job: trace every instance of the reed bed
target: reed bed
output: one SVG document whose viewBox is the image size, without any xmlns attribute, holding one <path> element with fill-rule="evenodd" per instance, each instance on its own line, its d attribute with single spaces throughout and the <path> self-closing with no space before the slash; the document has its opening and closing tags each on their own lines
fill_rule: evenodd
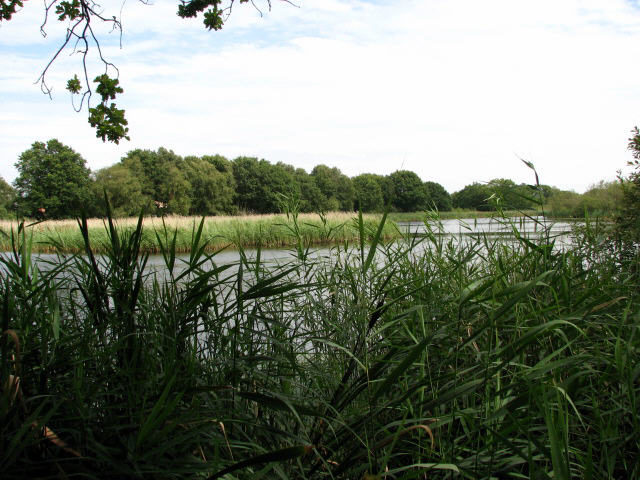
<svg viewBox="0 0 640 480">
<path fill-rule="evenodd" d="M 494 217 L 506 218 L 525 217 L 538 216 L 541 212 L 537 210 L 511 210 L 489 211 L 482 211 L 454 208 L 453 210 L 447 211 L 437 211 L 437 218 L 442 220 L 459 219 L 491 218 Z M 425 220 L 425 212 L 394 212 L 388 214 L 388 220 L 398 222 L 410 222 L 408 221 L 421 222 Z"/>
<path fill-rule="evenodd" d="M 214 216 L 204 217 L 203 235 L 209 252 L 230 246 L 246 248 L 259 246 L 269 248 L 294 246 L 295 242 L 288 228 L 289 221 L 286 214 L 271 215 Z M 305 242 L 314 245 L 327 245 L 333 243 L 356 241 L 358 234 L 356 223 L 357 214 L 345 212 L 331 212 L 325 215 L 311 214 L 299 214 L 299 232 Z M 28 235 L 33 235 L 32 247 L 34 252 L 49 253 L 59 252 L 76 253 L 84 251 L 84 242 L 76 220 L 50 220 L 43 222 L 26 222 Z M 191 235 L 193 227 L 201 222 L 201 217 L 167 216 L 163 217 L 145 217 L 143 221 L 143 236 L 140 251 L 148 253 L 160 253 L 161 249 L 156 236 L 166 228 L 177 231 L 175 247 L 179 253 L 189 253 L 191 246 Z M 110 241 L 103 219 L 92 218 L 87 220 L 90 241 L 95 252 L 104 252 L 110 248 Z M 20 221 L 0 221 L 0 250 L 10 250 L 10 236 L 6 233 L 17 229 Z M 119 229 L 135 229 L 138 218 L 120 218 L 112 220 Z M 389 222 L 385 227 L 383 234 L 385 240 L 400 238 L 400 234 Z M 370 225 L 378 222 L 382 215 L 366 214 L 362 216 L 366 224 Z"/>
<path fill-rule="evenodd" d="M 598 225 L 581 229 L 571 248 L 558 248 L 550 235 L 504 239 L 478 235 L 461 241 L 439 235 L 436 227 L 423 237 L 383 243 L 386 217 L 370 224 L 360 215 L 353 224 L 357 240 L 335 246 L 325 258 L 309 255 L 310 240 L 302 234 L 304 217 L 291 212 L 286 227 L 296 259 L 272 265 L 242 254 L 236 265 L 218 263 L 216 253 L 209 253 L 204 220 L 191 229 L 189 259 L 177 261 L 177 229 L 161 228 L 156 239 L 166 267 L 162 275 L 148 273 L 143 245 L 146 228 L 141 220 L 134 226 L 119 226 L 107 219 L 105 254 L 95 257 L 88 220 L 77 226 L 84 241 L 84 255 L 61 256 L 44 266 L 31 263 L 32 237 L 22 227 L 11 234 L 11 253 L 1 256 L 0 286 L 2 337 L 0 356 L 0 470 L 5 478 L 375 479 L 605 479 L 640 478 L 640 339 L 639 252 L 621 250 Z"/>
<path fill-rule="evenodd" d="M 295 243 L 287 226 L 290 220 L 286 214 L 268 214 L 266 215 L 212 216 L 204 217 L 203 235 L 207 241 L 207 251 L 214 251 L 227 246 L 247 248 L 260 246 L 265 248 L 292 247 Z M 331 212 L 324 214 L 298 213 L 300 233 L 304 241 L 314 245 L 328 245 L 337 243 L 358 241 L 358 230 L 356 225 L 357 213 L 347 212 Z M 84 251 L 84 241 L 78 230 L 78 220 L 24 221 L 28 233 L 33 236 L 32 251 L 42 253 L 53 253 L 57 252 L 76 253 Z M 161 217 L 145 217 L 143 221 L 144 228 L 141 249 L 147 253 L 161 253 L 156 234 L 167 228 L 178 231 L 176 248 L 179 253 L 188 253 L 190 248 L 191 232 L 203 217 L 183 216 L 165 216 Z M 394 222 L 424 221 L 426 214 L 422 212 L 396 213 L 389 214 L 382 236 L 385 241 L 402 238 L 402 234 L 394 228 Z M 91 218 L 87 221 L 92 247 L 96 252 L 105 252 L 109 247 L 110 241 L 105 231 L 105 219 Z M 482 218 L 495 216 L 497 212 L 482 212 L 458 210 L 451 212 L 437 212 L 437 219 Z M 0 220 L 0 250 L 10 250 L 10 238 L 7 233 L 18 228 L 20 221 Z M 136 228 L 138 218 L 131 217 L 114 219 L 114 224 L 123 230 Z M 363 214 L 366 225 L 372 225 L 382 219 L 382 214 Z M 501 211 L 501 216 L 518 217 L 536 212 Z"/>
</svg>

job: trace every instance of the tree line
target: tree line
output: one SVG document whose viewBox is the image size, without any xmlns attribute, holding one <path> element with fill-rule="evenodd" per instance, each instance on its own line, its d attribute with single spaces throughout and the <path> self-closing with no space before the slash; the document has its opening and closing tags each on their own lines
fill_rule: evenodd
<svg viewBox="0 0 640 480">
<path fill-rule="evenodd" d="M 452 206 L 450 194 L 437 182 L 424 182 L 413 172 L 402 170 L 388 175 L 364 174 L 351 178 L 335 167 L 318 165 L 310 172 L 281 162 L 275 163 L 253 157 L 242 156 L 231 160 L 221 155 L 181 156 L 162 147 L 157 150 L 132 150 L 116 164 L 93 172 L 87 168 L 85 159 L 71 148 L 54 139 L 47 142 L 35 142 L 31 148 L 21 154 L 16 164 L 19 174 L 12 187 L 3 181 L 0 190 L 3 213 L 7 215 L 37 216 L 44 208 L 47 218 L 77 217 L 84 209 L 86 214 L 100 216 L 106 213 L 105 192 L 115 216 L 134 216 L 141 212 L 186 215 L 216 215 L 246 213 L 266 214 L 280 212 L 284 198 L 295 199 L 301 212 L 326 211 L 349 211 L 378 212 L 388 208 L 397 211 L 418 211 L 428 209 L 450 210 Z"/>
<path fill-rule="evenodd" d="M 0 178 L 0 216 L 19 216 L 53 218 L 75 217 L 83 213 L 92 216 L 102 216 L 106 214 L 105 193 L 115 216 L 134 216 L 145 210 L 148 214 L 207 215 L 232 215 L 242 213 L 276 213 L 281 211 L 284 198 L 296 201 L 300 212 L 329 211 L 348 211 L 379 212 L 385 210 L 404 212 L 429 210 L 448 211 L 454 208 L 484 211 L 500 209 L 529 209 L 557 198 L 580 196 L 573 192 L 564 192 L 549 186 L 518 184 L 508 179 L 495 179 L 487 183 L 473 183 L 452 194 L 437 182 L 423 180 L 413 171 L 399 170 L 385 176 L 367 173 L 350 178 L 335 167 L 318 165 L 310 172 L 281 162 L 275 163 L 253 157 L 242 156 L 231 160 L 221 155 L 181 156 L 162 147 L 156 151 L 136 149 L 131 151 L 116 164 L 91 173 L 83 156 L 54 138 L 46 143 L 36 142 L 20 156 L 16 164 L 19 174 L 12 187 Z M 600 190 L 615 190 L 615 186 L 600 184 Z"/>
</svg>

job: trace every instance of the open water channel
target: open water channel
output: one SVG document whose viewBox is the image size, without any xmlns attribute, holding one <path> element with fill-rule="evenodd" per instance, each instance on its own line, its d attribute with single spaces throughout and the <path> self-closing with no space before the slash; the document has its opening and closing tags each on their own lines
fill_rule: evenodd
<svg viewBox="0 0 640 480">
<path fill-rule="evenodd" d="M 506 241 L 515 240 L 514 227 L 521 236 L 532 239 L 544 236 L 554 241 L 556 249 L 571 246 L 571 224 L 563 221 L 551 221 L 542 217 L 534 218 L 515 217 L 507 219 L 482 218 L 474 219 L 459 219 L 443 220 L 426 224 L 422 222 L 396 222 L 398 229 L 409 236 L 421 237 L 427 234 L 429 230 L 437 235 L 460 241 L 472 241 L 479 236 L 494 238 L 501 237 Z M 261 249 L 260 254 L 260 261 L 266 264 L 278 264 L 293 261 L 296 255 L 295 250 L 291 248 Z M 309 254 L 310 261 L 335 258 L 337 253 L 334 246 L 311 247 Z M 240 253 L 236 250 L 229 249 L 218 253 L 214 258 L 216 265 L 237 264 L 240 260 Z M 165 267 L 163 256 L 159 255 L 150 255 L 147 266 L 158 273 Z M 249 260 L 256 260 L 258 252 L 254 249 L 247 249 L 243 252 Z M 426 244 L 421 243 L 412 251 L 418 255 L 422 248 L 426 248 Z M 182 255 L 181 259 L 188 259 L 188 255 Z"/>
<path fill-rule="evenodd" d="M 514 228 L 524 237 L 533 238 L 543 235 L 553 239 L 557 248 L 562 248 L 571 245 L 571 224 L 566 222 L 555 222 L 541 217 L 535 218 L 514 217 L 507 219 L 486 218 L 441 220 L 437 222 L 397 222 L 397 228 L 409 237 L 422 237 L 430 231 L 436 235 L 464 242 L 473 240 L 479 236 L 491 238 L 501 237 L 506 241 L 515 240 Z M 260 261 L 266 264 L 281 264 L 293 261 L 296 255 L 295 249 L 290 248 L 260 249 Z M 320 261 L 335 258 L 338 253 L 335 247 L 323 246 L 310 248 L 308 259 L 312 261 Z M 213 260 L 217 266 L 238 264 L 241 258 L 239 250 L 227 249 L 216 254 Z M 149 255 L 147 266 L 147 272 L 162 275 L 166 267 L 162 255 Z M 58 263 L 58 256 L 54 254 L 38 254 L 35 259 L 41 269 L 46 270 L 53 264 Z M 249 261 L 255 261 L 258 257 L 258 250 L 248 248 L 243 251 Z M 186 253 L 176 257 L 176 272 L 180 271 L 183 264 L 189 257 Z M 413 250 L 413 254 L 419 254 L 425 243 L 421 243 Z"/>
</svg>

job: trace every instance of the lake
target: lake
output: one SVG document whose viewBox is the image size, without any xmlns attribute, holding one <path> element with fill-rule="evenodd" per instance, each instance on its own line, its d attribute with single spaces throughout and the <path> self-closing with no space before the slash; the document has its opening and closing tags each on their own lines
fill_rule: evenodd
<svg viewBox="0 0 640 480">
<path fill-rule="evenodd" d="M 571 245 L 571 224 L 566 222 L 557 222 L 539 217 L 532 218 L 514 217 L 507 219 L 488 218 L 443 220 L 436 222 L 428 222 L 428 226 L 423 222 L 396 222 L 397 228 L 410 236 L 424 236 L 430 228 L 435 235 L 447 237 L 461 241 L 471 241 L 479 235 L 486 237 L 503 237 L 506 241 L 510 237 L 514 238 L 513 231 L 514 226 L 522 236 L 529 238 L 535 237 L 544 233 L 555 240 L 556 247 L 562 248 Z M 266 264 L 280 264 L 293 261 L 296 256 L 295 249 L 290 248 L 264 248 L 260 250 L 260 260 Z M 309 261 L 318 261 L 334 259 L 338 254 L 335 246 L 310 247 L 309 254 Z M 226 249 L 216 254 L 213 259 L 216 265 L 238 264 L 240 260 L 240 251 L 232 249 Z M 160 273 L 165 267 L 164 258 L 160 254 L 149 255 L 147 266 L 148 271 Z M 50 262 L 57 263 L 58 256 L 54 254 L 36 254 L 36 258 L 41 267 L 46 270 Z M 248 259 L 256 261 L 258 253 L 257 249 L 248 248 L 243 251 Z M 177 255 L 176 267 L 179 271 L 185 260 L 189 258 L 188 254 Z M 419 254 L 426 244 L 422 243 L 412 253 Z"/>
</svg>

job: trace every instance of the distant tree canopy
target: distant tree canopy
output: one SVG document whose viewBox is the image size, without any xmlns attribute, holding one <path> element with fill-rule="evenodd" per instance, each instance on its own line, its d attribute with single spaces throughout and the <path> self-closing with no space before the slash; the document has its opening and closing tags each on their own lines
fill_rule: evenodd
<svg viewBox="0 0 640 480">
<path fill-rule="evenodd" d="M 226 158 L 219 156 L 210 156 L 198 157 L 190 156 L 185 158 L 185 172 L 186 180 L 191 184 L 191 205 L 188 214 L 195 215 L 217 215 L 234 212 L 235 208 L 233 202 L 233 198 L 235 190 L 235 181 L 231 164 Z"/>
<path fill-rule="evenodd" d="M 91 174 L 80 156 L 54 139 L 47 144 L 37 143 L 20 157 L 21 176 L 16 180 L 19 210 L 22 215 L 34 216 L 38 208 L 46 208 L 46 218 L 75 217 L 83 210 L 89 215 L 106 215 L 105 194 L 115 216 L 134 216 L 143 211 L 149 214 L 208 215 L 236 214 L 242 212 L 265 214 L 280 212 L 286 198 L 295 199 L 302 212 L 342 210 L 346 211 L 381 212 L 386 209 L 393 211 L 415 211 L 434 208 L 443 211 L 451 209 L 451 197 L 441 184 L 423 181 L 413 172 L 403 170 L 385 176 L 367 173 L 350 178 L 335 167 L 317 165 L 311 172 L 280 162 L 274 164 L 262 159 L 241 156 L 231 160 L 220 155 L 190 156 L 182 157 L 162 147 L 155 151 L 138 149 L 130 151 L 116 164 L 99 170 Z M 5 210 L 0 197 L 0 215 L 7 215 L 8 203 L 13 203 L 14 193 L 10 186 L 0 186 L 0 194 L 6 190 Z M 64 192 L 75 195 L 63 197 Z"/>
<path fill-rule="evenodd" d="M 236 184 L 235 203 L 241 210 L 259 213 L 270 213 L 280 211 L 282 196 L 290 196 L 296 194 L 296 189 L 293 170 L 281 163 L 274 165 L 263 159 L 259 160 L 254 157 L 238 157 L 232 163 L 233 174 Z"/>
<path fill-rule="evenodd" d="M 438 211 L 448 211 L 452 209 L 452 203 L 451 196 L 441 184 L 431 181 L 427 181 L 425 184 L 426 195 L 429 209 L 434 209 Z"/>
<path fill-rule="evenodd" d="M 383 210 L 385 205 L 385 201 L 383 189 L 383 177 L 379 175 L 366 173 L 356 176 L 352 180 L 355 196 L 355 209 L 365 212 L 379 212 Z"/>
<path fill-rule="evenodd" d="M 310 175 L 303 168 L 297 168 L 295 171 L 295 179 L 300 191 L 300 210 L 306 212 L 323 211 L 322 207 L 328 201 L 317 185 L 313 177 Z"/>
<path fill-rule="evenodd" d="M 26 216 L 36 216 L 40 207 L 45 209 L 45 218 L 77 217 L 83 209 L 88 215 L 104 216 L 106 212 L 105 192 L 115 216 L 134 216 L 143 211 L 148 214 L 207 215 L 231 215 L 243 212 L 263 214 L 281 212 L 285 199 L 294 199 L 302 213 L 332 210 L 374 212 L 390 211 L 407 212 L 430 210 L 447 211 L 453 208 L 486 211 L 498 209 L 532 209 L 545 203 L 555 215 L 580 216 L 584 214 L 615 216 L 623 204 L 636 205 L 640 182 L 638 170 L 623 182 L 601 182 L 594 185 L 584 194 L 563 191 L 544 185 L 534 187 L 507 179 L 494 179 L 487 183 L 473 183 L 450 195 L 441 184 L 431 181 L 424 181 L 413 171 L 399 170 L 386 176 L 366 173 L 350 178 L 337 168 L 319 164 L 311 172 L 280 162 L 275 164 L 263 159 L 241 156 L 231 160 L 219 155 L 189 156 L 183 157 L 162 147 L 155 151 L 138 149 L 128 152 L 118 163 L 91 173 L 80 155 L 56 140 L 45 143 L 37 142 L 20 156 L 17 166 L 20 174 L 14 183 L 15 191 L 0 178 L 0 217 L 17 213 Z M 639 141 L 636 133 L 630 145 L 637 166 Z M 630 207 L 624 217 L 633 224 L 635 210 Z"/>
<path fill-rule="evenodd" d="M 160 147 L 157 151 L 143 150 L 138 149 L 131 151 L 121 161 L 122 165 L 131 170 L 141 183 L 142 192 L 149 205 L 158 202 L 164 205 L 163 212 L 170 214 L 188 215 L 191 205 L 192 195 L 191 186 L 187 180 L 186 175 L 187 169 L 183 158 L 177 155 L 172 151 Z"/>
<path fill-rule="evenodd" d="M 120 163 L 100 170 L 95 173 L 93 188 L 98 210 L 96 213 L 105 214 L 105 206 L 103 202 L 104 197 L 104 193 L 106 193 L 114 214 L 119 217 L 122 216 L 134 216 L 145 210 L 149 205 L 149 198 L 142 193 L 142 185 L 139 179 L 132 170 Z"/>
<path fill-rule="evenodd" d="M 487 185 L 474 182 L 473 184 L 467 185 L 462 189 L 453 193 L 451 197 L 453 207 L 463 209 L 471 209 L 481 211 L 488 211 L 492 208 L 489 202 L 492 193 Z"/>
<path fill-rule="evenodd" d="M 354 202 L 354 189 L 350 178 L 345 175 L 336 167 L 331 168 L 321 163 L 312 170 L 311 175 L 316 185 L 324 197 L 322 205 L 319 205 L 320 210 L 327 211 L 333 210 L 352 211 Z"/>
<path fill-rule="evenodd" d="M 491 211 L 499 208 L 507 210 L 524 210 L 533 208 L 545 202 L 550 192 L 550 188 L 543 185 L 536 187 L 525 184 L 517 184 L 509 179 L 494 179 L 485 184 L 475 182 L 452 194 L 451 199 L 453 207 L 464 209 L 472 209 L 480 211 Z"/>
<path fill-rule="evenodd" d="M 549 204 L 554 213 L 563 216 L 580 217 L 586 214 L 593 216 L 603 216 L 614 217 L 624 206 L 624 185 L 618 181 L 602 181 L 590 186 L 585 193 L 581 195 L 574 192 L 560 191 L 556 191 L 552 193 Z"/>
<path fill-rule="evenodd" d="M 399 170 L 389 175 L 389 179 L 392 189 L 391 205 L 398 211 L 403 212 L 422 210 L 426 208 L 428 199 L 426 189 L 418 175 L 411 171 L 403 170 Z"/>
<path fill-rule="evenodd" d="M 192 156 L 183 158 L 164 148 L 160 148 L 156 151 L 144 150 L 132 150 L 117 164 L 98 171 L 95 175 L 94 190 L 97 194 L 105 190 L 116 215 L 134 215 L 144 210 L 151 213 L 189 215 L 214 215 L 232 212 L 235 186 L 230 162 L 225 157 L 215 156 L 196 157 Z M 104 214 L 104 203 L 100 202 L 99 214 Z"/>
<path fill-rule="evenodd" d="M 13 205 L 15 198 L 15 190 L 0 176 L 0 218 L 6 218 L 10 216 L 10 211 Z"/>
<path fill-rule="evenodd" d="M 90 186 L 89 170 L 85 161 L 80 154 L 56 140 L 52 139 L 45 143 L 35 142 L 30 149 L 21 154 L 18 161 L 15 165 L 18 170 L 19 174 L 14 183 L 17 195 L 16 200 L 19 213 L 28 216 L 35 216 L 45 208 L 47 218 L 60 218 L 80 215 L 82 209 L 91 204 L 93 197 Z"/>
</svg>

